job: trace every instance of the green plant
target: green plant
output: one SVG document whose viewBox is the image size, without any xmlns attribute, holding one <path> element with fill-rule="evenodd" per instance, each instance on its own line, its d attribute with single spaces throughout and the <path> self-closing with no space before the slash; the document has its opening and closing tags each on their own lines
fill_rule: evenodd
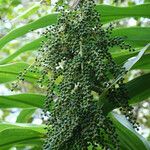
<svg viewBox="0 0 150 150">
<path fill-rule="evenodd" d="M 142 11 L 134 13 L 135 16 L 144 16 L 148 17 L 150 14 L 145 9 L 149 4 L 142 5 L 129 8 L 120 8 L 102 5 L 94 6 L 90 1 L 80 6 L 74 11 L 63 11 L 60 18 L 55 25 L 47 29 L 43 37 L 26 45 L 18 51 L 19 54 L 28 50 L 33 50 L 40 46 L 39 41 L 43 40 L 36 62 L 32 65 L 35 69 L 30 66 L 28 71 L 33 71 L 26 74 L 27 70 L 21 71 L 28 67 L 26 63 L 3 64 L 10 61 L 18 55 L 17 52 L 13 55 L 1 61 L 0 72 L 1 78 L 0 82 L 3 83 L 15 80 L 18 72 L 22 71 L 19 77 L 21 81 L 25 79 L 30 82 L 34 82 L 40 77 L 39 83 L 43 83 L 44 86 L 47 85 L 48 90 L 45 103 L 42 95 L 38 95 L 22 94 L 10 96 L 1 96 L 2 106 L 4 108 L 14 107 L 27 108 L 37 107 L 42 108 L 43 102 L 45 105 L 44 112 L 49 118 L 46 127 L 48 131 L 47 134 L 45 149 L 52 147 L 52 149 L 87 149 L 91 149 L 103 147 L 114 149 L 136 149 L 136 145 L 141 149 L 149 149 L 149 145 L 146 140 L 136 133 L 132 127 L 123 116 L 108 112 L 117 107 L 122 107 L 122 111 L 129 119 L 131 123 L 137 127 L 136 123 L 133 118 L 132 109 L 131 104 L 145 99 L 149 97 L 149 85 L 147 81 L 149 78 L 149 73 L 139 77 L 125 84 L 123 82 L 124 75 L 125 71 L 122 67 L 123 62 L 129 58 L 138 54 L 134 59 L 127 61 L 124 66 L 128 72 L 132 67 L 149 70 L 149 66 L 146 67 L 145 63 L 149 62 L 148 55 L 148 45 L 139 52 L 138 48 L 131 52 L 125 52 L 115 47 L 116 52 L 111 48 L 116 45 L 122 48 L 131 50 L 130 45 L 125 44 L 123 39 L 119 36 L 130 33 L 131 35 L 124 40 L 130 43 L 133 47 L 137 48 L 145 45 L 150 37 L 142 32 L 137 34 L 136 39 L 133 35 L 133 31 L 146 30 L 150 28 L 129 28 L 125 34 L 126 28 L 112 31 L 112 27 L 104 28 L 99 22 L 99 15 L 94 9 L 102 11 L 102 21 L 103 23 L 128 16 L 132 16 L 132 10 L 137 9 Z M 21 124 L 15 125 L 1 124 L 2 129 L 0 133 L 1 138 L 5 135 L 11 134 L 14 129 L 14 135 L 8 139 L 3 140 L 0 145 L 4 150 L 12 146 L 30 145 L 41 148 L 44 136 L 43 126 L 30 127 L 29 125 L 25 125 L 26 131 Z M 13 39 L 26 33 L 31 30 L 46 26 L 56 22 L 58 14 L 53 14 L 40 18 L 39 20 L 14 30 L 0 40 L 1 47 L 5 44 Z M 135 41 L 137 40 L 141 41 L 141 36 L 146 37 L 141 43 Z M 119 16 L 113 16 L 117 8 Z M 48 23 L 44 20 L 48 18 L 53 18 Z M 54 98 L 59 98 L 53 102 L 50 100 Z M 110 10 L 110 12 L 105 13 L 105 10 Z M 139 83 L 145 85 L 139 87 Z M 126 88 L 130 93 L 126 94 Z M 32 97 L 35 101 L 29 101 Z M 129 10 L 129 12 L 125 12 L 124 9 Z M 48 114 L 49 109 L 51 117 Z M 139 61 L 142 56 L 143 60 Z M 141 95 L 141 99 L 137 98 Z M 31 134 L 27 134 L 30 130 Z M 24 133 L 24 137 L 20 135 Z M 130 100 L 127 99 L 129 95 Z M 37 71 L 37 73 L 31 73 Z M 38 70 L 40 70 L 40 75 Z"/>
</svg>

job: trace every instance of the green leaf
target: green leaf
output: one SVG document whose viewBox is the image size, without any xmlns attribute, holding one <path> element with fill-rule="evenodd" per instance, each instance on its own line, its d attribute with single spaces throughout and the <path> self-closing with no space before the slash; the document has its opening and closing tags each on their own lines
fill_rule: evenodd
<svg viewBox="0 0 150 150">
<path fill-rule="evenodd" d="M 98 5 L 96 6 L 96 10 L 100 13 L 102 18 L 101 19 L 104 23 L 108 22 L 119 19 L 130 17 L 145 17 L 149 18 L 150 16 L 150 12 L 146 10 L 149 10 L 150 8 L 150 4 L 141 4 L 143 5 L 139 5 L 128 7 L 116 7 L 108 5 Z"/>
<path fill-rule="evenodd" d="M 150 4 L 141 4 L 143 5 L 139 5 L 131 7 L 117 7 L 106 5 L 100 5 L 96 6 L 97 11 L 100 12 L 102 19 L 101 19 L 103 23 L 106 22 L 111 21 L 117 19 L 129 17 L 150 17 L 150 12 L 148 11 L 150 7 Z M 8 33 L 7 35 L 2 38 L 1 37 L 0 44 L 0 48 L 1 48 L 6 44 L 11 41 L 31 31 L 32 30 L 34 30 L 45 27 L 52 24 L 55 24 L 57 21 L 58 14 L 56 13 L 54 14 L 50 14 L 42 17 L 35 21 L 21 27 L 13 30 Z"/>
<path fill-rule="evenodd" d="M 36 109 L 34 108 L 27 108 L 29 109 L 24 109 L 20 112 L 18 117 L 17 118 L 16 122 L 19 123 L 29 123 L 29 121 L 31 118 Z"/>
<path fill-rule="evenodd" d="M 149 48 L 150 44 L 148 44 L 142 49 L 141 49 L 139 53 L 137 53 L 139 54 L 133 57 L 129 58 L 123 66 L 123 69 L 124 67 L 126 71 L 129 71 L 142 57 L 147 49 Z M 110 88 L 118 81 L 122 78 L 123 75 L 124 77 L 124 74 L 119 75 L 115 80 L 114 78 L 114 80 L 110 86 L 106 89 L 107 92 L 109 88 Z"/>
<path fill-rule="evenodd" d="M 12 108 L 16 107 L 21 108 L 34 108 L 32 107 L 42 108 L 44 103 L 45 96 L 41 95 L 29 94 L 19 94 L 19 95 L 1 96 L 0 97 L 0 108 Z M 129 99 L 129 104 L 133 104 L 138 103 L 144 100 L 145 100 L 150 97 L 150 74 L 145 74 L 145 75 L 138 77 L 133 80 L 132 80 L 127 83 L 126 84 L 127 89 L 128 89 L 130 100 Z M 110 104 L 106 99 L 104 105 L 103 103 L 104 113 L 107 114 L 114 109 L 116 108 Z"/>
<path fill-rule="evenodd" d="M 29 43 L 28 43 L 22 47 L 12 54 L 11 54 L 6 58 L 4 58 L 4 59 L 0 61 L 0 64 L 5 64 L 9 62 L 15 58 L 22 53 L 29 51 L 38 49 L 40 47 L 42 40 L 46 39 L 44 37 L 40 37 L 42 38 L 39 38 Z"/>
<path fill-rule="evenodd" d="M 137 147 L 140 150 L 148 150 L 150 149 L 150 145 L 146 139 L 145 139 L 134 130 L 131 125 L 126 119 L 124 116 L 113 113 L 110 114 L 111 119 L 113 122 L 115 126 L 119 137 L 121 148 L 123 150 L 137 150 Z"/>
<path fill-rule="evenodd" d="M 107 100 L 106 95 L 108 92 L 109 88 L 110 88 L 118 81 L 119 81 L 122 76 L 124 76 L 124 74 L 119 75 L 115 80 L 114 78 L 114 80 L 110 86 L 104 90 L 104 91 L 100 96 L 99 101 L 98 99 L 98 104 L 101 108 L 103 106 L 104 113 L 107 115 L 110 111 L 114 109 L 114 106 L 108 102 L 108 98 Z M 125 69 L 128 71 L 138 62 L 143 55 L 145 51 L 146 51 L 149 46 L 149 44 L 143 48 L 138 54 L 137 56 L 133 57 L 131 58 L 133 59 L 129 59 L 124 65 Z M 128 88 L 128 91 L 131 92 L 130 94 L 129 92 L 129 95 L 131 97 L 134 95 L 130 95 L 132 92 L 132 89 L 129 89 L 130 85 Z M 144 91 L 145 92 L 148 90 L 146 89 L 141 87 L 140 91 L 141 90 L 142 93 Z M 149 96 L 145 93 L 146 94 L 145 97 Z M 143 100 L 142 98 L 141 101 Z M 137 92 L 136 94 L 138 94 Z M 138 82 L 137 83 L 138 85 Z"/>
<path fill-rule="evenodd" d="M 150 0 L 144 0 L 144 3 L 150 3 Z"/>
<path fill-rule="evenodd" d="M 0 125 L 0 132 L 2 132 L 3 130 L 15 128 L 19 129 L 17 128 L 21 129 L 19 128 L 24 129 L 24 128 L 29 129 L 35 131 L 42 134 L 43 133 L 45 133 L 44 127 L 46 126 L 44 125 L 37 125 L 26 123 L 11 123 L 1 122 Z"/>
<path fill-rule="evenodd" d="M 17 150 L 22 150 L 26 149 L 27 146 L 30 146 L 30 150 L 42 150 L 44 142 L 44 139 L 33 139 L 35 140 L 31 139 L 33 140 L 28 140 L 24 142 L 22 142 L 16 145 Z M 31 147 L 32 145 L 32 149 Z M 6 150 L 8 150 L 7 148 Z"/>
<path fill-rule="evenodd" d="M 39 141 L 40 145 L 44 137 L 45 132 L 44 127 L 43 125 L 37 126 L 38 125 L 26 124 L 13 124 L 1 123 L 0 126 L 0 147 L 1 149 L 5 149 L 10 147 L 15 146 L 19 144 L 27 144 L 31 145 L 35 143 L 37 141 Z"/>
<path fill-rule="evenodd" d="M 149 98 L 150 96 L 150 73 L 143 75 L 132 80 L 126 83 L 126 85 L 130 99 L 129 100 L 129 104 L 135 104 L 143 101 Z M 104 108 L 104 113 L 107 114 L 111 111 L 116 108 L 117 107 L 115 107 L 111 104 L 109 103 L 107 99 L 106 98 L 103 106 Z"/>
<path fill-rule="evenodd" d="M 113 32 L 113 36 L 127 36 L 126 42 L 127 42 L 133 46 L 133 47 L 137 47 L 144 46 L 150 41 L 150 35 L 148 33 L 150 32 L 150 28 L 146 27 L 133 27 L 135 28 L 131 27 L 133 28 L 123 28 L 115 29 Z M 46 40 L 44 39 L 46 38 L 42 37 L 40 38 L 39 38 L 29 43 L 28 43 L 22 47 L 12 54 L 0 61 L 0 64 L 5 64 L 9 62 L 18 56 L 22 53 L 29 51 L 37 50 L 40 47 L 42 40 Z M 134 55 L 129 55 L 130 54 L 135 54 L 130 52 L 129 54 L 127 52 L 128 56 L 128 57 L 121 56 L 123 57 L 119 60 L 125 60 L 125 58 L 129 58 L 129 57 Z M 116 48 L 112 50 L 112 55 L 113 53 L 116 49 Z M 136 32 L 136 37 L 135 35 Z"/>
<path fill-rule="evenodd" d="M 133 69 L 139 69 L 150 70 L 150 54 L 148 54 L 150 53 L 146 54 L 141 58 L 139 62 L 136 63 L 133 67 Z"/>
<path fill-rule="evenodd" d="M 128 60 L 124 65 L 123 67 L 128 71 L 139 61 L 147 49 L 149 48 L 150 44 L 146 44 L 148 45 L 146 46 L 139 52 L 137 56 L 133 57 L 132 57 L 129 59 Z"/>
<path fill-rule="evenodd" d="M 0 65 L 0 84 L 3 83 L 10 82 L 16 80 L 18 75 L 20 71 L 22 71 L 29 66 L 28 64 L 24 63 L 10 63 L 12 64 Z M 37 74 L 32 73 L 28 73 L 25 75 L 26 81 L 33 82 L 37 80 L 38 78 Z"/>
<path fill-rule="evenodd" d="M 16 6 L 20 4 L 21 2 L 21 0 L 12 0 L 11 3 L 12 6 Z M 6 0 L 4 0 L 4 1 L 5 1 Z"/>
<path fill-rule="evenodd" d="M 40 7 L 41 4 L 38 2 L 24 12 L 15 18 L 10 22 L 12 22 L 16 20 L 25 19 L 32 15 L 32 14 L 36 13 L 36 12 Z"/>
<path fill-rule="evenodd" d="M 138 103 L 149 98 L 150 96 L 150 73 L 146 74 L 132 80 L 126 84 L 129 94 L 130 98 L 129 103 L 132 104 Z"/>
<path fill-rule="evenodd" d="M 32 107 L 42 108 L 44 103 L 45 96 L 44 95 L 36 94 L 16 94 L 18 95 L 0 96 L 0 108 L 34 108 Z M 126 83 L 126 86 L 128 90 L 130 99 L 129 102 L 130 104 L 134 104 L 142 101 L 145 100 L 150 97 L 150 83 L 149 85 L 150 79 L 150 74 L 145 74 L 145 75 L 138 77 L 133 80 L 130 81 Z M 114 109 L 114 108 L 111 104 L 107 103 L 107 99 L 104 104 L 105 112 L 107 113 Z"/>
<path fill-rule="evenodd" d="M 126 40 L 125 41 L 131 45 L 133 47 L 142 47 L 149 43 L 150 41 L 150 28 L 148 27 L 132 27 L 128 28 L 119 28 L 114 30 L 113 32 L 113 36 L 117 36 L 126 37 Z"/>
<path fill-rule="evenodd" d="M 124 51 L 113 53 L 112 54 L 113 58 L 115 59 L 116 63 L 122 66 L 123 66 L 124 63 L 130 58 L 136 56 L 139 52 L 139 50 L 137 50 L 133 52 Z"/>
<path fill-rule="evenodd" d="M 12 41 L 12 40 L 24 35 L 25 34 L 29 32 L 31 32 L 31 30 L 34 30 L 45 27 L 52 24 L 56 23 L 57 19 L 57 15 L 59 14 L 51 14 L 47 15 L 43 17 L 42 17 L 35 21 L 25 25 L 21 27 L 15 29 L 11 31 L 5 36 L 0 39 L 0 49 L 7 43 L 11 41 Z"/>
<path fill-rule="evenodd" d="M 4 96 L 0 96 L 0 108 L 31 108 L 35 107 L 38 108 L 42 108 L 44 103 L 45 96 L 43 95 L 35 94 L 31 94 L 27 93 L 29 94 L 22 94 L 12 95 Z"/>
<path fill-rule="evenodd" d="M 150 61 L 149 57 L 150 59 L 150 54 L 149 53 L 145 53 L 142 57 L 132 68 L 133 69 L 149 70 L 150 70 L 150 66 L 149 63 L 150 65 Z M 122 66 L 125 62 L 126 60 L 130 58 L 135 56 L 135 54 L 138 54 L 138 51 L 131 53 L 123 53 L 123 54 L 119 56 L 115 56 L 114 58 L 118 65 L 119 64 Z"/>
<path fill-rule="evenodd" d="M 123 66 L 127 72 L 128 71 L 140 60 L 140 59 L 148 48 L 150 44 L 146 45 L 138 54 L 138 55 L 131 58 L 127 60 L 127 61 Z M 121 74 L 117 77 L 117 78 L 112 81 L 111 85 L 110 85 L 104 90 L 100 96 L 99 100 L 98 101 L 98 105 L 102 106 L 103 104 L 104 106 L 105 101 L 107 104 L 106 96 L 110 88 L 118 82 L 125 74 L 125 73 Z"/>
</svg>

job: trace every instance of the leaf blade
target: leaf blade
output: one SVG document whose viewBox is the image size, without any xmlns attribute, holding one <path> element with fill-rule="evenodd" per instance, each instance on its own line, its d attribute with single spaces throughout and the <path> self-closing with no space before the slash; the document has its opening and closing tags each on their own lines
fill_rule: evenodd
<svg viewBox="0 0 150 150">
<path fill-rule="evenodd" d="M 129 59 L 128 60 L 123 66 L 127 71 L 131 69 L 141 58 L 144 54 L 147 49 L 149 48 L 150 44 L 147 44 L 138 54 L 137 56 L 133 57 L 132 57 Z"/>
<path fill-rule="evenodd" d="M 7 43 L 13 40 L 14 39 L 19 37 L 29 32 L 31 32 L 31 30 L 34 30 L 45 27 L 52 24 L 56 23 L 57 19 L 57 14 L 50 14 L 48 15 L 47 15 L 43 17 L 42 17 L 35 21 L 25 25 L 21 27 L 15 29 L 11 31 L 5 36 L 0 39 L 0 49 Z"/>
<path fill-rule="evenodd" d="M 143 5 L 139 5 L 131 7 L 117 7 L 105 5 L 100 5 L 96 6 L 96 10 L 102 15 L 102 23 L 122 18 L 131 17 L 150 17 L 150 15 L 149 11 L 145 11 L 149 9 L 150 9 L 150 4 L 141 4 Z M 31 31 L 32 30 L 36 30 L 36 29 L 45 27 L 49 25 L 54 24 L 58 21 L 57 20 L 59 14 L 55 13 L 57 14 L 50 14 L 42 17 L 35 21 L 23 26 L 13 30 L 8 33 L 7 35 L 0 39 L 0 49 L 6 44 L 14 39 L 23 35 Z"/>
<path fill-rule="evenodd" d="M 44 103 L 45 97 L 44 95 L 36 94 L 29 93 L 27 94 L 20 94 L 12 95 L 0 96 L 0 108 L 34 108 L 32 107 L 38 108 L 42 108 Z"/>
<path fill-rule="evenodd" d="M 28 108 L 30 109 L 25 109 L 21 110 L 21 111 L 18 116 L 16 122 L 19 123 L 29 123 L 29 120 L 32 116 L 36 109 L 34 108 Z"/>
<path fill-rule="evenodd" d="M 150 12 L 146 11 L 149 9 L 150 9 L 150 4 L 141 4 L 143 5 L 139 5 L 127 7 L 118 7 L 107 5 L 98 5 L 97 4 L 96 9 L 102 16 L 102 21 L 106 23 L 107 22 L 115 20 L 124 18 L 129 17 L 145 17 L 149 18 L 150 16 Z"/>
<path fill-rule="evenodd" d="M 149 85 L 150 79 L 150 73 L 146 74 L 145 74 L 134 79 L 126 83 L 126 85 L 130 99 L 129 100 L 129 104 L 132 105 L 143 101 L 149 98 L 150 96 L 150 83 Z M 115 107 L 108 102 L 108 100 L 106 100 L 103 106 L 104 108 L 104 113 L 107 114 L 111 111 L 116 108 L 117 107 Z"/>
<path fill-rule="evenodd" d="M 20 124 L 21 126 L 14 124 L 16 125 L 12 124 L 14 125 L 8 124 L 3 124 L 5 123 L 1 124 L 0 123 L 0 127 L 4 129 L 0 131 L 0 147 L 3 148 L 15 146 L 15 145 L 20 144 L 26 142 L 28 142 L 28 144 L 30 144 L 29 141 L 31 141 L 32 144 L 32 140 L 38 140 L 43 138 L 44 136 L 45 130 L 44 132 L 43 126 L 28 125 L 24 124 Z M 2 127 L 5 126 L 4 128 Z M 7 129 L 6 127 L 7 125 Z"/>
<path fill-rule="evenodd" d="M 145 139 L 134 130 L 130 124 L 126 119 L 124 116 L 113 113 L 110 114 L 111 119 L 113 122 L 117 130 L 121 144 L 122 148 L 127 149 L 128 149 L 128 145 L 132 150 L 137 150 L 137 148 L 138 146 L 138 149 L 147 150 L 149 150 L 150 146 L 148 142 L 149 141 L 145 141 L 147 140 Z"/>
<path fill-rule="evenodd" d="M 12 54 L 11 54 L 7 57 L 1 60 L 0 61 L 0 65 L 5 64 L 9 62 L 18 56 L 22 53 L 29 51 L 35 50 L 39 48 L 41 44 L 41 42 L 46 38 L 43 37 L 41 37 L 31 42 L 26 44 L 22 47 L 20 48 Z"/>
<path fill-rule="evenodd" d="M 14 63 L 2 65 L 0 65 L 0 84 L 10 82 L 18 79 L 17 78 L 17 77 L 20 71 L 23 71 L 24 69 L 29 67 L 29 65 L 28 64 L 19 62 L 20 63 Z M 28 73 L 25 75 L 26 81 L 33 82 L 34 82 L 38 79 L 38 75 L 36 74 L 30 73 Z"/>
<path fill-rule="evenodd" d="M 149 43 L 150 41 L 150 37 L 149 32 L 150 34 L 150 28 L 148 27 L 132 27 L 128 28 L 120 28 L 113 30 L 113 34 L 111 35 L 116 36 L 126 37 L 125 41 L 131 45 L 133 47 L 142 47 Z"/>
</svg>

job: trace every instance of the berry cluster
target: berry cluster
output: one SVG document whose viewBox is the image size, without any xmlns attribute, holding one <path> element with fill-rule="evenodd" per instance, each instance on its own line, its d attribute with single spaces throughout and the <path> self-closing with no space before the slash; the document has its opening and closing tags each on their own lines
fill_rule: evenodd
<svg viewBox="0 0 150 150">
<path fill-rule="evenodd" d="M 100 22 L 100 15 L 95 9 L 95 3 L 91 0 L 81 0 L 80 2 L 74 10 L 60 8 L 61 14 L 56 25 L 48 27 L 44 33 L 45 37 L 48 40 L 42 42 L 42 45 L 39 51 L 34 67 L 38 67 L 41 72 L 41 77 L 38 82 L 47 86 L 47 94 L 43 111 L 45 116 L 48 118 L 47 123 L 47 138 L 44 145 L 44 149 L 59 150 L 87 150 L 88 146 L 92 144 L 93 150 L 97 149 L 99 145 L 104 149 L 120 149 L 118 137 L 112 122 L 109 117 L 104 114 L 103 109 L 103 104 L 101 107 L 91 94 L 94 90 L 100 96 L 104 90 L 111 85 L 112 81 L 125 71 L 124 69 L 117 64 L 113 59 L 109 50 L 111 47 L 118 46 L 123 49 L 132 50 L 131 46 L 126 44 L 122 37 L 111 37 L 113 26 L 111 25 L 107 28 L 103 28 Z M 133 108 L 128 103 L 128 96 L 127 91 L 123 82 L 123 77 L 117 83 L 110 88 L 107 97 L 112 105 L 119 107 L 121 111 L 129 120 L 136 128 L 136 122 L 133 116 Z"/>
</svg>

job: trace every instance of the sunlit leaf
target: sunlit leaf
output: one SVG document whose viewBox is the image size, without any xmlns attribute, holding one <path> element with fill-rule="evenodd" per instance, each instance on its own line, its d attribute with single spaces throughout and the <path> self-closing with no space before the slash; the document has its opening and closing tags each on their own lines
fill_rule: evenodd
<svg viewBox="0 0 150 150">
<path fill-rule="evenodd" d="M 37 94 L 33 94 L 30 93 L 26 94 L 20 94 L 12 95 L 4 96 L 0 96 L 0 108 L 35 108 L 33 107 L 41 108 L 43 107 L 45 96 L 43 95 Z"/>
<path fill-rule="evenodd" d="M 19 114 L 16 121 L 18 123 L 29 123 L 29 121 L 36 109 L 34 108 L 29 108 L 27 109 L 23 109 Z"/>
<path fill-rule="evenodd" d="M 13 63 L 4 65 L 0 65 L 0 84 L 3 83 L 11 82 L 12 81 L 17 80 L 17 77 L 20 71 L 23 71 L 24 69 L 29 67 L 29 65 L 25 63 L 20 63 L 20 62 L 18 63 Z M 34 82 L 38 79 L 37 74 L 31 73 L 30 72 L 25 75 L 26 81 L 33 82 Z"/>
<path fill-rule="evenodd" d="M 40 126 L 40 125 L 25 124 L 15 124 L 1 123 L 0 126 L 0 148 L 2 149 L 6 149 L 10 147 L 15 146 L 19 144 L 27 144 L 31 145 L 35 143 L 37 140 L 41 144 L 43 140 L 45 131 L 43 125 Z"/>
<path fill-rule="evenodd" d="M 148 11 L 146 11 L 150 8 L 150 4 L 141 4 L 143 5 L 139 5 L 130 7 L 117 7 L 106 5 L 100 5 L 96 6 L 96 10 L 101 13 L 101 18 L 102 22 L 106 22 L 122 18 L 131 17 L 150 17 L 150 12 Z M 0 40 L 0 48 L 1 48 L 7 43 L 18 37 L 22 36 L 27 33 L 30 32 L 32 31 L 30 30 L 34 30 L 45 27 L 52 24 L 55 24 L 57 21 L 58 14 L 56 13 L 54 14 L 50 14 L 42 17 L 35 21 L 25 25 L 19 28 L 15 29 L 11 31 L 5 36 Z"/>
</svg>

